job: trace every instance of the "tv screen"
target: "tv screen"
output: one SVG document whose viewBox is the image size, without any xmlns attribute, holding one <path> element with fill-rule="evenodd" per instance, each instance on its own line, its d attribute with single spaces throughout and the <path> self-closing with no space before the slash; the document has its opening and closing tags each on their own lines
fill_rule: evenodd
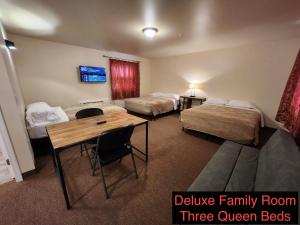
<svg viewBox="0 0 300 225">
<path fill-rule="evenodd" d="M 106 75 L 105 68 L 100 67 L 84 66 L 79 66 L 80 76 L 80 78 L 81 82 L 85 82 L 90 83 L 88 82 L 95 83 L 106 82 Z"/>
</svg>

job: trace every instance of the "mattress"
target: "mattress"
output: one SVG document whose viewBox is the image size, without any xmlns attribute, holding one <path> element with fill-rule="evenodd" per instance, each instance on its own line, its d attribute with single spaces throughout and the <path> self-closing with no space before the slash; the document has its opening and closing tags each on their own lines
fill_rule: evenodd
<svg viewBox="0 0 300 225">
<path fill-rule="evenodd" d="M 77 112 L 83 109 L 90 108 L 98 108 L 102 110 L 105 115 L 105 113 L 114 112 L 127 112 L 126 109 L 123 108 L 119 106 L 107 103 L 97 102 L 99 103 L 91 103 L 76 105 L 70 107 L 64 108 L 65 113 L 66 113 L 70 120 L 73 120 L 77 118 L 75 116 Z"/>
<path fill-rule="evenodd" d="M 261 123 L 261 116 L 259 112 L 254 110 L 235 108 L 225 106 L 209 105 L 202 105 L 182 111 L 181 114 L 180 119 L 184 128 L 198 131 L 206 133 L 239 143 L 244 144 L 253 144 L 257 145 L 259 142 L 259 131 Z"/>
<path fill-rule="evenodd" d="M 59 107 L 53 107 L 53 108 L 55 112 L 59 117 L 60 118 L 58 121 L 54 122 L 50 122 L 48 121 L 41 123 L 29 125 L 29 123 L 27 123 L 27 128 L 29 136 L 32 139 L 36 139 L 43 138 L 48 136 L 46 129 L 46 126 L 50 124 L 58 123 L 62 122 L 69 121 L 69 119 L 67 115 L 62 108 L 58 106 Z"/>
<path fill-rule="evenodd" d="M 158 97 L 146 96 L 148 97 L 130 98 L 125 100 L 125 108 L 130 111 L 146 115 L 156 116 L 156 115 L 172 111 L 177 109 L 178 103 L 175 99 L 163 97 Z"/>
</svg>

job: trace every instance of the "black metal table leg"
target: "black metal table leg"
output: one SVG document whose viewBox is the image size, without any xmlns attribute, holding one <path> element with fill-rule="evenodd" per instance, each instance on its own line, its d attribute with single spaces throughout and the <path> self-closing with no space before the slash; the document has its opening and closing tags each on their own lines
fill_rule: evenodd
<svg viewBox="0 0 300 225">
<path fill-rule="evenodd" d="M 50 141 L 51 145 L 50 149 L 51 147 L 51 154 L 54 167 L 56 173 L 57 169 L 57 166 L 55 156 L 55 149 L 53 147 L 51 140 Z M 46 129 L 48 137 L 49 137 L 48 130 Z"/>
<path fill-rule="evenodd" d="M 55 151 L 52 147 L 51 152 L 51 154 L 53 162 L 55 173 L 57 171 L 57 167 L 55 157 L 55 152 L 54 154 Z"/>
<path fill-rule="evenodd" d="M 135 156 L 142 160 L 144 160 L 146 163 L 148 160 L 148 151 L 149 145 L 148 147 L 149 143 L 148 145 L 149 140 L 148 142 L 149 136 L 148 138 L 149 134 L 149 121 L 146 121 L 142 123 L 135 126 L 140 126 L 145 124 L 145 149 L 143 150 L 140 149 L 131 144 L 131 147 L 135 150 L 137 151 L 143 155 L 143 158 L 142 158 L 139 156 L 135 154 Z"/>
<path fill-rule="evenodd" d="M 146 123 L 146 163 L 148 160 L 148 120 Z"/>
<path fill-rule="evenodd" d="M 57 169 L 58 174 L 60 182 L 63 192 L 64 196 L 67 209 L 70 209 L 71 207 L 69 201 L 68 195 L 65 183 L 63 172 L 62 168 L 59 154 L 59 150 L 57 148 L 54 153 Z"/>
</svg>

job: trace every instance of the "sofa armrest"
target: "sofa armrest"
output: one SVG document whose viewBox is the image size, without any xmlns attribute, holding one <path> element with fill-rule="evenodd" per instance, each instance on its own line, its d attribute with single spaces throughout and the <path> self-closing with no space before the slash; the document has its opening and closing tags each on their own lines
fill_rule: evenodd
<svg viewBox="0 0 300 225">
<path fill-rule="evenodd" d="M 188 189 L 188 191 L 224 191 L 228 183 L 232 173 L 235 167 L 236 162 L 239 156 L 240 152 L 242 148 L 242 145 L 230 141 L 226 141 L 221 146 L 205 167 L 191 185 Z"/>
<path fill-rule="evenodd" d="M 258 162 L 259 150 L 255 148 L 247 146 L 243 146 L 241 150 L 234 169 L 227 185 L 225 191 L 253 191 L 254 189 L 254 185 L 256 177 L 257 168 Z"/>
</svg>

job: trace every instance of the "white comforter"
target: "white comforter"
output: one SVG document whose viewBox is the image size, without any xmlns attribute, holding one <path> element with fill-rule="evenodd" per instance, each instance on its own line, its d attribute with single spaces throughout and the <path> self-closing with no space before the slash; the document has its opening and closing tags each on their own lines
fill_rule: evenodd
<svg viewBox="0 0 300 225">
<path fill-rule="evenodd" d="M 256 108 L 250 108 L 240 107 L 221 104 L 221 105 L 225 107 L 236 108 L 242 109 L 246 110 L 255 111 L 259 113 L 261 117 L 261 127 L 264 127 L 264 118 L 263 114 L 261 110 L 255 107 Z M 207 103 L 205 102 L 202 104 L 209 104 L 211 103 Z M 217 105 L 219 104 L 214 104 Z"/>
</svg>

